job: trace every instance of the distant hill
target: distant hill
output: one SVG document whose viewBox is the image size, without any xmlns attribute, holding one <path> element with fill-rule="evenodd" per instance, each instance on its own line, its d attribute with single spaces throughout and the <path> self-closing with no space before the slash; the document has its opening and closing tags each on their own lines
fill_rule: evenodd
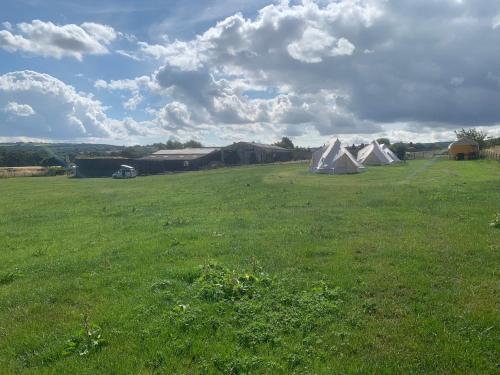
<svg viewBox="0 0 500 375">
<path fill-rule="evenodd" d="M 32 142 L 0 143 L 0 167 L 37 166 L 66 165 L 66 161 L 74 162 L 77 157 L 84 156 L 96 157 L 99 156 L 119 156 L 131 158 L 136 158 L 145 156 L 162 149 L 180 149 L 186 147 L 202 147 L 202 144 L 193 140 L 183 143 L 173 140 L 169 140 L 165 143 L 158 143 L 150 145 L 120 146 L 104 144 L 76 143 L 42 143 Z"/>
<path fill-rule="evenodd" d="M 20 142 L 16 143 L 0 143 L 0 166 L 25 166 L 48 165 L 64 165 L 67 158 L 72 162 L 78 155 L 99 156 L 123 152 L 127 148 L 124 146 L 118 146 L 103 144 L 95 144 L 49 143 L 37 143 L 29 142 L 25 143 Z"/>
</svg>

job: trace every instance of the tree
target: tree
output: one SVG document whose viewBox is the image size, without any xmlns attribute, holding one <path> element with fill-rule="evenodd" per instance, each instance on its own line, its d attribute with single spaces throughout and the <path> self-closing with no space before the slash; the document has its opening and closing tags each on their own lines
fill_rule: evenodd
<svg viewBox="0 0 500 375">
<path fill-rule="evenodd" d="M 173 149 L 181 149 L 183 148 L 183 144 L 177 140 L 169 139 L 166 143 L 165 145 L 166 149 L 170 150 Z"/>
<path fill-rule="evenodd" d="M 40 165 L 43 166 L 47 167 L 52 166 L 59 166 L 66 167 L 66 162 L 61 158 L 56 156 L 52 156 L 43 159 L 40 161 Z"/>
<path fill-rule="evenodd" d="M 405 160 L 406 158 L 406 153 L 408 149 L 407 145 L 404 143 L 400 142 L 400 143 L 393 144 L 390 148 L 396 155 L 400 160 Z"/>
<path fill-rule="evenodd" d="M 391 144 L 391 143 L 389 139 L 387 138 L 381 138 L 377 139 L 377 141 L 379 144 L 385 144 L 388 148 Z"/>
<path fill-rule="evenodd" d="M 288 149 L 294 149 L 294 145 L 292 141 L 287 137 L 282 137 L 281 141 L 274 143 L 275 146 L 277 146 Z"/>
<path fill-rule="evenodd" d="M 488 135 L 487 132 L 474 128 L 466 129 L 462 128 L 461 130 L 455 131 L 454 132 L 458 140 L 465 138 L 467 138 L 477 142 L 479 145 L 480 149 L 484 148 L 485 147 L 487 143 L 487 139 Z"/>
<path fill-rule="evenodd" d="M 194 140 L 193 140 L 189 140 L 188 142 L 184 143 L 184 148 L 200 148 L 204 146 L 199 142 Z"/>
</svg>

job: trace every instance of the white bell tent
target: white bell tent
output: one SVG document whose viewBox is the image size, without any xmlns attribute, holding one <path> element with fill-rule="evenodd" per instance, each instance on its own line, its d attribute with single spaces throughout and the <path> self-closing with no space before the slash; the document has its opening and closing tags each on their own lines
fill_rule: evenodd
<svg viewBox="0 0 500 375">
<path fill-rule="evenodd" d="M 365 165 L 384 165 L 391 164 L 392 160 L 379 144 L 375 140 L 366 146 L 358 152 L 357 161 Z"/>
<path fill-rule="evenodd" d="M 391 160 L 391 164 L 393 163 L 397 163 L 401 162 L 401 161 L 395 153 L 388 147 L 384 144 L 382 144 L 381 147 L 383 151 L 384 151 Z"/>
<path fill-rule="evenodd" d="M 364 166 L 359 163 L 356 160 L 348 150 L 343 147 L 338 139 L 334 142 L 333 138 L 329 143 L 313 153 L 312 161 L 309 170 L 316 173 L 335 174 L 345 174 L 358 173 L 364 170 Z"/>
</svg>

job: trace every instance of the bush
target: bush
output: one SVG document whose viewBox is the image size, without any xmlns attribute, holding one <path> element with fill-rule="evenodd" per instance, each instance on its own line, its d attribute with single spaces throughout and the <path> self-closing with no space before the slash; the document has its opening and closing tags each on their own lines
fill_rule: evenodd
<svg viewBox="0 0 500 375">
<path fill-rule="evenodd" d="M 210 263 L 203 267 L 201 275 L 196 282 L 199 287 L 199 296 L 206 300 L 212 301 L 229 300 L 237 300 L 244 297 L 251 298 L 257 293 L 257 287 L 268 284 L 269 280 L 264 274 L 255 275 L 250 273 L 240 274 L 234 271 L 231 271 L 215 263 Z"/>
</svg>

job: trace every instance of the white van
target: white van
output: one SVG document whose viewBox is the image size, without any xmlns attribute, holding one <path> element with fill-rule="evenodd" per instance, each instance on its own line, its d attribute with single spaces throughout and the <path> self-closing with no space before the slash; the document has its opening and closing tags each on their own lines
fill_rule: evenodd
<svg viewBox="0 0 500 375">
<path fill-rule="evenodd" d="M 137 176 L 137 172 L 135 168 L 127 165 L 121 165 L 119 170 L 113 173 L 112 176 L 114 178 L 121 179 L 134 178 Z"/>
</svg>

